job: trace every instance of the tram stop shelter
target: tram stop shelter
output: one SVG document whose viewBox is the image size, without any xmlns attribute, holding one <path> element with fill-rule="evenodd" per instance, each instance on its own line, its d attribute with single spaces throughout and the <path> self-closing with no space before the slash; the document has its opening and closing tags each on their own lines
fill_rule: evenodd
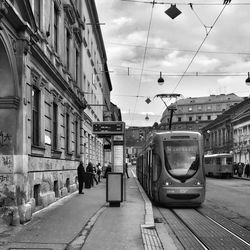
<svg viewBox="0 0 250 250">
<path fill-rule="evenodd" d="M 123 202 L 123 199 L 126 200 L 126 189 L 125 166 L 125 123 L 121 121 L 105 121 L 103 122 L 93 122 L 92 129 L 93 127 L 93 133 L 99 137 L 108 139 L 110 142 L 111 151 L 112 167 L 112 171 L 107 175 L 106 188 L 106 201 L 110 203 L 110 206 L 120 206 L 120 202 Z"/>
</svg>

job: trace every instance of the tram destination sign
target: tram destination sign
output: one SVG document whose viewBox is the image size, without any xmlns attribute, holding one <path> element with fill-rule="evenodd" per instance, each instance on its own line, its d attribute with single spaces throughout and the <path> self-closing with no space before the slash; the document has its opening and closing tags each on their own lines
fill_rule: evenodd
<svg viewBox="0 0 250 250">
<path fill-rule="evenodd" d="M 111 135 L 117 135 L 124 134 L 125 130 L 125 123 L 123 122 L 110 122 L 106 121 L 108 122 L 93 122 L 92 129 L 93 127 L 93 134 L 100 135 L 100 136 L 102 135 L 106 136 Z"/>
</svg>

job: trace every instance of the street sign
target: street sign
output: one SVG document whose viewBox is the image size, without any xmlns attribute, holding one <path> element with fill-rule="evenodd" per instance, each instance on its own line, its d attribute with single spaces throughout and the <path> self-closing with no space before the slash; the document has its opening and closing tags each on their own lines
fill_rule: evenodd
<svg viewBox="0 0 250 250">
<path fill-rule="evenodd" d="M 118 121 L 111 122 L 107 121 L 108 122 L 93 122 L 93 134 L 100 135 L 115 135 L 124 134 L 125 130 L 125 123 L 120 121 L 116 122 Z"/>
</svg>

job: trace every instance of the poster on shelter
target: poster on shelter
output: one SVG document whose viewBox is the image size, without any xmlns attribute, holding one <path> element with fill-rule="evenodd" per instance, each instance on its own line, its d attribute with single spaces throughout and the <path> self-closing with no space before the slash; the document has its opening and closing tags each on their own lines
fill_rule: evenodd
<svg viewBox="0 0 250 250">
<path fill-rule="evenodd" d="M 118 172 L 123 173 L 123 164 L 124 158 L 123 160 L 124 152 L 123 154 L 124 146 L 122 145 L 114 145 L 114 172 Z"/>
</svg>

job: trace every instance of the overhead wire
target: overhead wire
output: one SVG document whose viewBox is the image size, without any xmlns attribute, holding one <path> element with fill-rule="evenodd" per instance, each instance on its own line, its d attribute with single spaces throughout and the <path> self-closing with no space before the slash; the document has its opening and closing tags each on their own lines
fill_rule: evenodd
<svg viewBox="0 0 250 250">
<path fill-rule="evenodd" d="M 201 50 L 200 53 L 217 54 L 238 55 L 250 55 L 250 52 L 235 52 L 229 51 L 207 51 Z M 168 49 L 157 47 L 148 46 L 148 49 L 152 49 L 166 51 L 186 52 L 191 53 L 195 52 L 195 50 L 182 49 L 170 48 Z M 141 45 L 132 44 L 118 43 L 114 42 L 110 42 L 106 44 L 108 44 L 120 46 L 137 47 L 141 48 L 145 48 L 145 46 Z M 204 23 L 203 25 L 205 26 Z"/>
<path fill-rule="evenodd" d="M 174 2 L 160 2 L 154 1 L 154 5 L 155 4 L 172 5 L 170 4 L 186 5 L 190 5 L 190 2 L 182 2 L 178 3 Z M 192 3 L 192 5 L 201 5 L 205 6 L 210 5 L 210 6 L 225 5 L 222 1 L 219 3 Z M 148 1 L 132 0 L 120 0 L 122 1 L 131 2 L 142 3 L 151 4 L 153 3 L 152 1 Z M 250 5 L 250 3 L 245 3 L 241 2 L 243 3 L 230 3 L 230 5 Z"/>
<path fill-rule="evenodd" d="M 149 37 L 152 21 L 154 6 L 154 4 L 155 0 L 154 0 L 152 4 L 152 7 L 150 17 L 148 29 L 146 41 L 145 48 L 143 56 L 141 72 L 140 77 L 139 84 L 137 92 L 137 96 L 139 95 L 140 91 L 140 89 L 142 81 L 144 67 L 146 56 L 148 43 Z M 138 97 L 135 102 L 134 110 L 134 114 L 135 113 L 137 105 L 138 99 Z M 131 124 L 133 120 L 132 118 L 131 122 Z"/>
<path fill-rule="evenodd" d="M 182 75 L 175 87 L 174 86 L 173 92 L 175 91 L 183 79 L 186 73 L 192 64 L 194 60 L 198 54 L 201 48 L 207 39 L 210 33 L 215 25 L 222 14 L 224 10 L 227 5 L 224 5 L 218 16 L 216 18 L 209 30 L 207 31 L 206 35 L 202 41 L 194 55 L 190 61 L 188 65 Z"/>
<path fill-rule="evenodd" d="M 207 38 L 215 25 L 222 14 L 227 4 L 224 4 L 224 5 L 221 11 L 215 20 L 212 26 L 211 27 L 207 26 L 203 23 L 201 19 L 195 11 L 194 12 L 197 17 L 204 27 L 205 27 L 206 31 L 206 35 L 192 58 L 183 74 L 182 74 L 180 79 L 177 84 L 173 90 L 173 93 L 175 90 L 179 85 L 186 74 L 188 70 L 192 64 L 195 58 L 200 51 Z M 154 1 L 152 2 L 141 1 L 131 0 L 121 0 L 124 1 L 137 2 L 144 3 L 148 3 L 152 4 L 152 9 L 151 14 L 150 23 L 148 31 L 147 40 L 144 53 L 142 69 L 140 77 L 140 82 L 137 94 L 135 107 L 134 111 L 135 113 L 138 98 L 138 94 L 140 91 L 141 82 L 143 73 L 145 60 L 146 54 L 148 48 L 147 44 L 148 44 L 149 33 L 151 25 L 152 19 L 153 9 L 155 4 L 171 4 L 173 3 L 161 2 L 162 3 Z M 190 5 L 191 9 L 193 9 L 193 4 L 189 3 L 178 3 L 178 5 Z M 195 5 L 222 5 L 222 3 L 220 4 L 215 4 L 213 3 L 209 4 L 199 3 L 201 4 L 196 3 Z M 249 4 L 245 4 L 244 2 L 244 5 L 250 5 L 250 2 Z M 238 5 L 243 5 L 243 3 L 241 4 L 238 3 Z"/>
</svg>

